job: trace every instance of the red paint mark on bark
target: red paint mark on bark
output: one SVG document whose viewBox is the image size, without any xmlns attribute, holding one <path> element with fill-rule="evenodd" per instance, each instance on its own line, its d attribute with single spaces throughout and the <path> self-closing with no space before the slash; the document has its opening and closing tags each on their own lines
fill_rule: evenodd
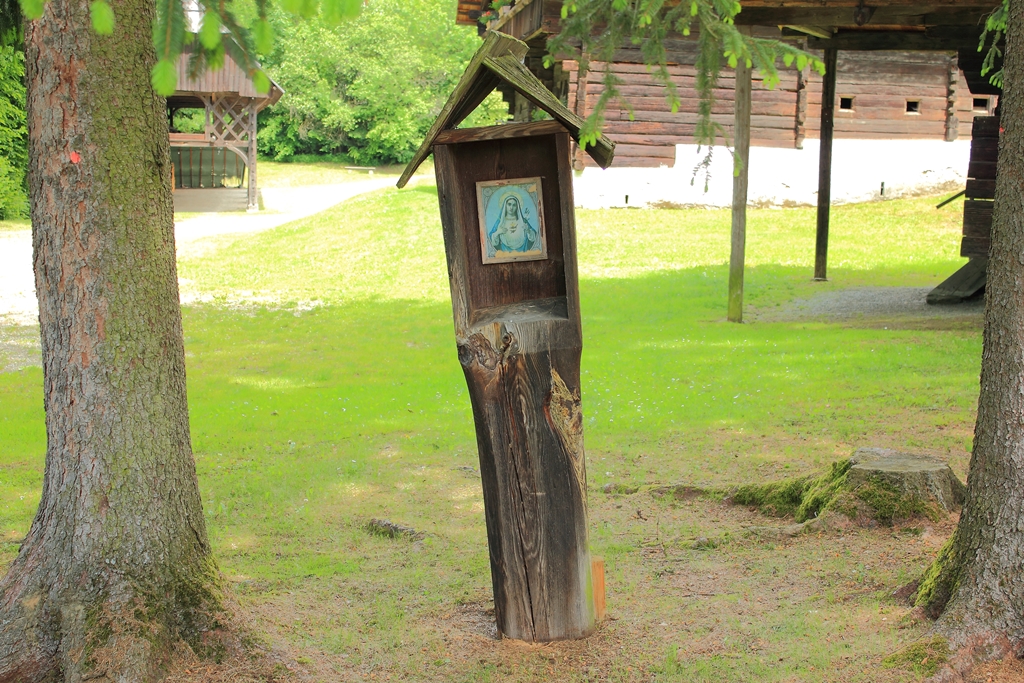
<svg viewBox="0 0 1024 683">
<path fill-rule="evenodd" d="M 72 151 L 70 154 L 70 159 L 73 164 L 77 164 L 79 163 L 81 158 L 78 152 Z"/>
</svg>

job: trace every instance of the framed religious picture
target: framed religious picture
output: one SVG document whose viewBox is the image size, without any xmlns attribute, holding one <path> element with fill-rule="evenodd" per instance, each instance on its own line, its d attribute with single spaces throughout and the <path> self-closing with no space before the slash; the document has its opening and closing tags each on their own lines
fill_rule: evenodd
<svg viewBox="0 0 1024 683">
<path fill-rule="evenodd" d="M 476 182 L 482 262 L 486 264 L 547 259 L 547 247 L 543 213 L 543 203 L 540 177 Z"/>
</svg>

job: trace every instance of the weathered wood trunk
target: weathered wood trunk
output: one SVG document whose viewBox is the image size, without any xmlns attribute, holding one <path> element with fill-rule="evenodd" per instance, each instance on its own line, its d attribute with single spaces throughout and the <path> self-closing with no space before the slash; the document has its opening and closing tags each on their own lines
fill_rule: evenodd
<svg viewBox="0 0 1024 683">
<path fill-rule="evenodd" d="M 579 367 L 582 344 L 577 279 L 569 136 L 558 124 L 550 121 L 519 126 L 446 132 L 434 144 L 435 164 L 451 287 L 458 351 L 470 391 L 479 449 L 497 623 L 503 636 L 530 641 L 549 641 L 583 636 L 593 628 L 594 617 L 586 510 L 587 499 L 583 440 Z M 541 177 L 548 258 L 542 260 L 482 265 L 475 182 L 479 181 Z"/>
<path fill-rule="evenodd" d="M 79 681 L 86 675 L 104 680 L 146 681 L 159 677 L 179 637 L 199 647 L 217 609 L 216 574 L 205 529 L 189 435 L 182 331 L 177 286 L 165 103 L 150 87 L 153 4 L 145 0 L 113 0 L 117 21 L 113 36 L 97 36 L 91 29 L 89 4 L 74 0 L 48 0 L 43 18 L 25 24 L 34 262 L 40 314 L 47 438 L 46 464 L 40 506 L 18 556 L 0 586 L 0 681 Z"/>
<path fill-rule="evenodd" d="M 1021 259 L 1024 249 L 1024 48 L 1024 0 L 1011 0 L 1006 49 L 1004 94 L 1001 105 L 1003 130 L 999 147 L 992 240 L 989 263 L 980 398 L 964 509 L 954 535 L 924 579 L 919 600 L 934 614 L 943 612 L 935 628 L 949 637 L 952 645 L 988 657 L 999 657 L 1010 650 L 1020 655 L 1024 641 L 1024 535 L 1021 522 L 1024 499 L 1024 280 Z"/>
</svg>

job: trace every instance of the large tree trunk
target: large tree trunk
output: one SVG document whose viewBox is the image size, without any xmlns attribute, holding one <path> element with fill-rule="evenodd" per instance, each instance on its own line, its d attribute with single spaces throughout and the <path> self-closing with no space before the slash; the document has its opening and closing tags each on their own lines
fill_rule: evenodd
<svg viewBox="0 0 1024 683">
<path fill-rule="evenodd" d="M 1024 318 L 1024 111 L 1024 0 L 1011 0 L 1006 50 L 1004 94 L 1001 101 L 1002 126 L 988 278 L 980 398 L 965 504 L 956 532 L 924 579 L 918 601 L 934 616 L 942 614 L 934 628 L 948 638 L 952 647 L 970 657 L 999 657 L 1010 652 L 1020 653 L 1024 639 L 1024 538 Z"/>
<path fill-rule="evenodd" d="M 40 313 L 47 437 L 46 465 L 40 507 L 18 556 L 0 588 L 0 681 L 81 680 L 86 675 L 104 680 L 144 681 L 157 678 L 182 639 L 194 648 L 203 646 L 219 612 L 216 572 L 206 534 L 189 434 L 181 321 L 177 287 L 165 104 L 151 89 L 153 1 L 114 0 L 117 25 L 111 37 L 93 34 L 87 0 L 48 0 L 43 18 L 26 24 L 26 55 L 34 261 Z"/>
</svg>

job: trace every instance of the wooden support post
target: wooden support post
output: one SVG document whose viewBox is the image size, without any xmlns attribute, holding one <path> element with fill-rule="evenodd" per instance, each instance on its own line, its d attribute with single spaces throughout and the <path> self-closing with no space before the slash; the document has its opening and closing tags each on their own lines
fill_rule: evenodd
<svg viewBox="0 0 1024 683">
<path fill-rule="evenodd" d="M 248 201 L 247 210 L 251 212 L 259 210 L 257 188 L 257 175 L 256 171 L 257 159 L 257 113 L 255 104 L 250 104 L 247 108 L 248 139 L 247 162 L 249 174 L 248 180 L 247 197 Z"/>
<path fill-rule="evenodd" d="M 573 105 L 574 114 L 585 120 L 587 116 L 588 83 L 589 77 L 589 55 L 586 60 L 581 59 L 576 74 L 576 96 Z M 583 170 L 584 166 L 585 151 L 580 149 L 578 145 L 574 145 L 573 168 L 576 170 Z"/>
<path fill-rule="evenodd" d="M 751 96 L 752 85 L 751 68 L 741 59 L 736 68 L 735 81 L 735 118 L 734 135 L 736 172 L 733 181 L 731 248 L 729 279 L 728 318 L 729 322 L 742 322 L 743 312 L 743 288 L 745 257 L 745 240 L 750 148 Z"/>
<path fill-rule="evenodd" d="M 795 136 L 795 149 L 803 149 L 804 142 L 806 137 L 806 119 L 808 99 L 808 92 L 807 88 L 808 84 L 807 69 L 797 71 L 796 99 L 797 98 L 794 130 Z"/>
<path fill-rule="evenodd" d="M 838 50 L 828 47 L 824 52 L 826 72 L 823 79 L 821 113 L 819 176 L 816 244 L 814 279 L 823 281 L 827 279 L 827 259 L 831 194 L 831 176 L 836 88 Z"/>
<path fill-rule="evenodd" d="M 949 142 L 955 141 L 958 137 L 959 127 L 959 120 L 957 116 L 957 92 L 960 74 L 958 63 L 958 57 L 956 52 L 949 57 L 947 93 L 946 120 L 945 140 Z"/>
</svg>

